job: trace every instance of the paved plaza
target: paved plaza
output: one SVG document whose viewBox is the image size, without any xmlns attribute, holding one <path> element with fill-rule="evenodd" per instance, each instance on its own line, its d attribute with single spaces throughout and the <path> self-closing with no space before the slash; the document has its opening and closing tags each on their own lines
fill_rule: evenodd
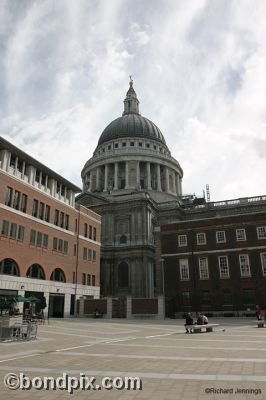
<svg viewBox="0 0 266 400">
<path fill-rule="evenodd" d="M 0 399 L 45 399 L 45 400 L 66 398 L 93 399 L 142 400 L 217 399 L 266 399 L 266 328 L 256 328 L 254 319 L 244 318 L 225 318 L 223 319 L 211 319 L 211 322 L 221 324 L 211 333 L 185 334 L 183 320 L 167 320 L 163 321 L 143 320 L 134 321 L 128 320 L 98 320 L 92 319 L 50 320 L 50 324 L 39 325 L 38 339 L 26 342 L 0 343 Z M 22 373 L 28 378 L 38 383 L 35 378 L 51 377 L 58 378 L 67 375 L 71 377 L 95 377 L 94 386 L 98 384 L 98 389 L 82 390 L 73 390 L 73 395 L 59 387 L 57 390 L 34 387 L 27 391 L 20 388 L 13 390 L 7 388 L 4 383 L 4 377 L 8 374 L 18 374 Z M 142 381 L 142 390 L 113 389 L 109 390 L 102 387 L 101 382 L 104 377 L 116 378 L 139 377 Z"/>
</svg>

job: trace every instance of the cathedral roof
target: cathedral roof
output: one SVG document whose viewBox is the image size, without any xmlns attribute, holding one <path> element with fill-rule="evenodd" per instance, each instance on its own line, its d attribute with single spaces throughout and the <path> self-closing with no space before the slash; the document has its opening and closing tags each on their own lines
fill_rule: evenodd
<svg viewBox="0 0 266 400">
<path fill-rule="evenodd" d="M 135 91 L 133 87 L 133 82 L 130 77 L 130 86 L 127 92 L 126 97 L 124 101 L 124 111 L 122 116 L 114 120 L 105 128 L 100 137 L 98 142 L 98 146 L 108 141 L 116 139 L 125 138 L 141 138 L 152 139 L 162 143 L 166 145 L 163 135 L 160 130 L 153 122 L 146 118 L 140 115 L 139 110 L 139 102 Z"/>
</svg>

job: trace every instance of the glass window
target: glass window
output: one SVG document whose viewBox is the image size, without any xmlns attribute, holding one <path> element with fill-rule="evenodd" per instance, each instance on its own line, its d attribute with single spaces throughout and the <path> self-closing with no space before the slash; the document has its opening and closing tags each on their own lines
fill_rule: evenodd
<svg viewBox="0 0 266 400">
<path fill-rule="evenodd" d="M 97 251 L 93 250 L 93 261 L 96 261 L 96 252 Z"/>
<path fill-rule="evenodd" d="M 60 212 L 60 227 L 63 228 L 64 228 L 64 213 L 62 212 Z"/>
<path fill-rule="evenodd" d="M 219 256 L 218 259 L 219 262 L 220 278 L 224 279 L 225 278 L 229 278 L 229 269 L 228 260 L 227 256 Z"/>
<path fill-rule="evenodd" d="M 54 223 L 57 227 L 59 223 L 59 210 L 55 209 L 54 219 Z"/>
<path fill-rule="evenodd" d="M 30 244 L 34 244 L 35 246 L 36 238 L 36 232 L 35 230 L 31 230 L 30 233 Z"/>
<path fill-rule="evenodd" d="M 86 274 L 84 273 L 82 273 L 82 284 L 85 285 L 86 285 Z"/>
<path fill-rule="evenodd" d="M 11 223 L 10 232 L 10 238 L 12 239 L 16 239 L 17 228 L 17 224 L 13 223 Z"/>
<path fill-rule="evenodd" d="M 63 243 L 63 252 L 66 254 L 68 251 L 68 243 L 69 242 L 65 241 Z"/>
<path fill-rule="evenodd" d="M 180 259 L 179 264 L 180 262 L 180 279 L 183 280 L 189 280 L 189 267 L 188 260 L 186 259 Z"/>
<path fill-rule="evenodd" d="M 41 232 L 37 232 L 37 246 L 40 246 L 41 248 L 42 244 L 42 233 Z"/>
<path fill-rule="evenodd" d="M 50 218 L 50 207 L 51 206 L 47 205 L 45 207 L 45 221 L 48 222 L 49 222 Z"/>
<path fill-rule="evenodd" d="M 183 234 L 184 235 L 178 235 L 178 246 L 182 247 L 183 246 L 187 246 L 187 235 Z"/>
<path fill-rule="evenodd" d="M 58 251 L 61 252 L 63 251 L 63 241 L 64 240 L 60 239 L 58 241 Z"/>
<path fill-rule="evenodd" d="M 12 201 L 12 197 L 13 189 L 9 187 L 8 186 L 6 190 L 5 201 L 5 205 L 9 206 L 10 207 L 11 207 Z"/>
<path fill-rule="evenodd" d="M 199 271 L 200 279 L 204 280 L 205 279 L 209 279 L 208 261 L 207 257 L 202 257 L 200 258 L 199 259 Z"/>
<path fill-rule="evenodd" d="M 95 275 L 92 275 L 92 286 L 95 286 Z"/>
<path fill-rule="evenodd" d="M 16 238 L 20 241 L 23 241 L 24 240 L 24 236 L 25 228 L 24 226 L 19 225 L 18 230 L 18 238 Z"/>
<path fill-rule="evenodd" d="M 84 237 L 87 237 L 88 235 L 88 227 L 87 223 L 84 223 Z"/>
<path fill-rule="evenodd" d="M 67 213 L 65 216 L 65 229 L 68 230 L 69 228 L 69 216 Z"/>
<path fill-rule="evenodd" d="M 43 234 L 43 246 L 44 248 L 48 248 L 48 235 L 47 234 Z"/>
<path fill-rule="evenodd" d="M 88 260 L 91 261 L 92 257 L 92 250 L 90 249 L 88 249 Z"/>
<path fill-rule="evenodd" d="M 260 255 L 261 259 L 262 271 L 263 276 L 266 276 L 266 253 L 261 253 Z"/>
<path fill-rule="evenodd" d="M 9 232 L 9 221 L 3 220 L 1 233 L 2 235 L 7 237 Z"/>
<path fill-rule="evenodd" d="M 258 227 L 257 229 L 257 233 L 258 239 L 265 239 L 266 237 L 266 227 Z"/>
<path fill-rule="evenodd" d="M 93 240 L 96 241 L 96 229 L 94 226 L 93 231 Z"/>
<path fill-rule="evenodd" d="M 245 241 L 246 239 L 246 232 L 244 228 L 240 228 L 242 229 L 236 229 L 236 240 L 239 241 Z"/>
<path fill-rule="evenodd" d="M 27 195 L 23 194 L 22 193 L 21 204 L 20 211 L 23 211 L 21 212 L 26 213 L 27 209 Z"/>
<path fill-rule="evenodd" d="M 89 225 L 89 238 L 92 239 L 92 227 L 93 226 Z"/>
<path fill-rule="evenodd" d="M 250 277 L 251 275 L 250 267 L 249 262 L 249 258 L 248 254 L 240 254 L 239 257 L 240 269 L 241 277 Z"/>
<path fill-rule="evenodd" d="M 39 217 L 42 221 L 44 218 L 44 203 L 42 202 L 40 202 L 39 209 Z"/>
<path fill-rule="evenodd" d="M 224 243 L 226 240 L 225 235 L 225 231 L 217 231 L 216 234 L 216 242 L 219 243 Z"/>
<path fill-rule="evenodd" d="M 54 237 L 53 240 L 53 250 L 57 251 L 58 241 L 58 239 Z"/>
<path fill-rule="evenodd" d="M 20 193 L 19 191 L 15 191 L 13 201 L 13 208 L 17 210 L 19 210 L 20 197 Z"/>
<path fill-rule="evenodd" d="M 206 244 L 206 237 L 205 233 L 197 233 L 197 243 L 198 245 L 202 245 Z"/>
<path fill-rule="evenodd" d="M 86 260 L 87 258 L 87 248 L 84 247 L 83 250 L 83 260 Z"/>
<path fill-rule="evenodd" d="M 32 212 L 32 216 L 37 217 L 38 213 L 38 200 L 34 199 L 33 200 L 33 205 Z"/>
</svg>

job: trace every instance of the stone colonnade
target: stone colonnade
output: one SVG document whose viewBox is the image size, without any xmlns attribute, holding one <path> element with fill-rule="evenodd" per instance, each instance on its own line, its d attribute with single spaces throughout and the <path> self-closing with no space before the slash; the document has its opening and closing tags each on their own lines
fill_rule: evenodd
<svg viewBox="0 0 266 400">
<path fill-rule="evenodd" d="M 128 161 L 109 163 L 97 167 L 86 173 L 84 184 L 87 190 L 93 192 L 104 192 L 109 190 L 130 189 L 139 189 L 156 190 L 168 193 L 173 193 L 178 195 L 182 195 L 181 175 L 173 168 L 161 164 L 144 161 L 126 160 Z"/>
</svg>

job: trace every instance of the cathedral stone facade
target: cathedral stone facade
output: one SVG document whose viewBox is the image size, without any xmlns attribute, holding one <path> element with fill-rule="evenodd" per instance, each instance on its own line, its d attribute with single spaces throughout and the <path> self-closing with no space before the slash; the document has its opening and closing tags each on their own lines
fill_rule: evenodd
<svg viewBox="0 0 266 400">
<path fill-rule="evenodd" d="M 98 213 L 102 216 L 101 288 L 103 295 L 121 296 L 126 295 L 141 297 L 152 297 L 160 292 L 161 271 L 156 264 L 156 248 L 154 230 L 162 222 L 168 222 L 169 211 L 179 209 L 179 201 L 182 195 L 182 183 L 183 171 L 179 164 L 171 155 L 160 129 L 151 121 L 139 114 L 139 102 L 131 80 L 124 102 L 124 111 L 121 117 L 114 120 L 103 130 L 92 158 L 87 161 L 82 171 L 83 190 L 82 194 L 78 196 L 77 201 Z"/>
</svg>

